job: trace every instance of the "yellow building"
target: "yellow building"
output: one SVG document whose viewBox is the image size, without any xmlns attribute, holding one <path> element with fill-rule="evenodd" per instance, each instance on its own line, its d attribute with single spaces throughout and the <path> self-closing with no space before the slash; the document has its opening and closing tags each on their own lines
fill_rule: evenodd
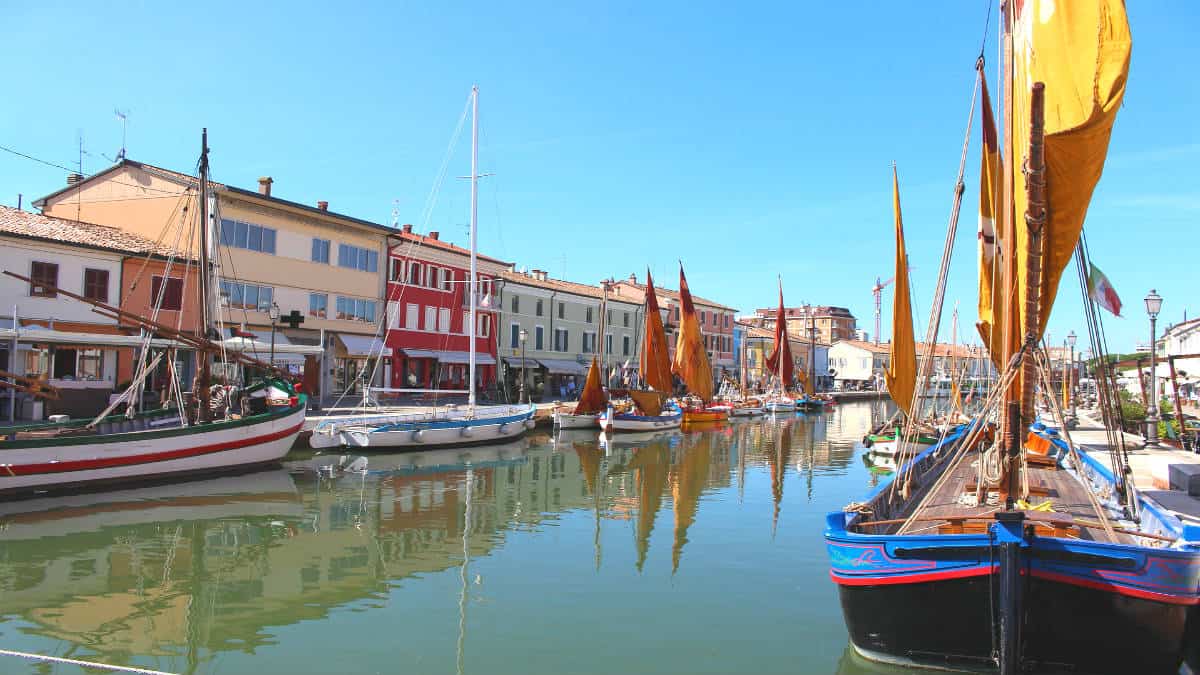
<svg viewBox="0 0 1200 675">
<path fill-rule="evenodd" d="M 746 385 L 752 390 L 763 389 L 776 374 L 768 371 L 765 365 L 766 359 L 774 349 L 774 331 L 743 324 L 743 365 Z M 819 343 L 812 345 L 809 340 L 789 335 L 789 344 L 796 370 L 807 375 L 815 370 L 815 380 L 814 385 L 820 389 L 826 388 L 828 372 L 828 346 Z M 815 361 L 815 368 L 810 369 L 810 355 Z"/>
<path fill-rule="evenodd" d="M 388 239 L 391 228 L 330 211 L 325 200 L 310 206 L 272 196 L 272 178 L 263 177 L 255 191 L 212 182 L 214 232 L 219 241 L 217 260 L 226 327 L 244 326 L 265 342 L 271 333 L 270 308 L 275 304 L 283 317 L 296 310 L 303 318 L 303 328 L 276 330 L 276 343 L 320 344 L 326 349 L 319 365 L 314 358 L 306 364 L 297 356 L 288 365 L 294 370 L 319 368 L 321 378 L 304 378 L 329 398 L 345 392 L 355 395 L 381 350 L 375 338 L 383 304 Z M 193 238 L 180 240 L 180 248 L 198 252 L 195 197 L 199 183 L 193 176 L 130 160 L 123 161 L 89 177 L 71 176 L 66 187 L 34 202 L 45 214 L 112 226 L 155 240 L 175 241 L 185 229 Z M 375 382 L 387 381 L 384 369 L 379 367 Z M 277 354 L 277 362 L 289 358 Z"/>
</svg>

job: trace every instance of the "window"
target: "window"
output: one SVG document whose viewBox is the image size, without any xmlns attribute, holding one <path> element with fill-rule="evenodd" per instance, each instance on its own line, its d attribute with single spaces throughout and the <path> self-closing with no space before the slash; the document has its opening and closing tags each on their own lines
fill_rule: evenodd
<svg viewBox="0 0 1200 675">
<path fill-rule="evenodd" d="M 679 306 L 675 306 L 673 309 L 674 317 L 674 321 L 679 322 L 680 318 L 680 310 Z"/>
<path fill-rule="evenodd" d="M 483 337 L 485 338 L 490 336 L 490 316 L 486 314 L 479 316 L 479 324 L 478 337 Z"/>
<path fill-rule="evenodd" d="M 419 305 L 412 303 L 407 303 L 405 307 L 405 327 L 414 330 L 419 328 L 418 321 Z"/>
<path fill-rule="evenodd" d="M 441 287 L 441 279 L 442 269 L 437 267 L 430 267 L 428 277 L 428 287 L 437 289 Z"/>
<path fill-rule="evenodd" d="M 165 310 L 180 311 L 182 304 L 183 278 L 171 277 L 166 279 L 165 290 L 163 286 L 163 276 L 152 276 L 151 295 L 151 303 L 159 303 L 160 309 Z M 222 293 L 226 292 L 224 286 L 230 282 L 222 282 Z"/>
<path fill-rule="evenodd" d="M 48 287 L 57 286 L 58 270 L 58 264 L 34 261 L 31 267 L 31 273 L 30 296 L 52 298 L 57 296 L 57 292 Z"/>
<path fill-rule="evenodd" d="M 630 336 L 623 336 L 622 341 L 622 355 L 629 356 L 631 352 L 631 340 Z"/>
<path fill-rule="evenodd" d="M 593 320 L 593 307 L 586 307 L 586 322 L 590 324 Z"/>
<path fill-rule="evenodd" d="M 535 307 L 535 314 L 539 317 L 543 315 L 543 299 L 537 299 Z"/>
<path fill-rule="evenodd" d="M 109 272 L 105 270 L 87 268 L 84 272 L 83 294 L 85 298 L 102 302 L 107 302 L 108 298 L 108 292 Z"/>
<path fill-rule="evenodd" d="M 309 315 L 318 318 L 327 318 L 327 294 L 317 293 L 310 293 L 309 298 Z"/>
<path fill-rule="evenodd" d="M 516 323 L 512 323 L 510 326 L 510 346 L 513 350 L 519 348 L 519 336 L 520 326 Z"/>
<path fill-rule="evenodd" d="M 702 309 L 699 313 L 700 325 L 702 326 L 706 325 L 706 321 L 707 311 Z"/>
<path fill-rule="evenodd" d="M 221 281 L 221 293 L 228 301 L 228 306 L 233 309 L 242 309 L 254 311 L 268 311 L 273 301 L 273 287 L 262 286 L 226 281 Z M 172 278 L 168 284 L 167 293 L 168 298 L 174 292 L 171 287 L 177 283 L 182 291 L 182 280 Z M 168 306 L 168 300 L 164 299 L 162 309 L 179 309 L 177 302 L 175 307 Z M 157 280 L 153 288 L 157 289 Z"/>
<path fill-rule="evenodd" d="M 605 354 L 613 354 L 613 334 L 606 334 L 605 349 Z"/>
<path fill-rule="evenodd" d="M 346 244 L 339 244 L 338 266 L 373 273 L 377 271 L 378 259 L 378 252 L 371 250 Z"/>
<path fill-rule="evenodd" d="M 221 244 L 231 247 L 239 248 L 271 254 L 275 254 L 276 230 L 274 229 L 242 221 L 237 221 L 229 219 L 222 219 L 220 236 Z M 314 242 L 314 252 L 316 247 Z"/>
<path fill-rule="evenodd" d="M 511 312 L 515 314 L 519 313 L 519 296 L 513 295 L 511 302 Z M 540 306 L 540 300 L 539 303 Z"/>
<path fill-rule="evenodd" d="M 535 350 L 544 350 L 544 327 L 539 325 L 535 327 Z"/>
<path fill-rule="evenodd" d="M 410 262 L 409 264 L 408 285 L 420 285 L 421 275 L 421 267 L 420 263 L 414 262 Z"/>
<path fill-rule="evenodd" d="M 436 323 L 437 317 L 437 307 L 433 306 L 425 306 L 424 328 L 425 331 L 436 331 L 437 327 Z"/>
<path fill-rule="evenodd" d="M 563 320 L 565 313 L 565 303 L 560 302 L 558 306 L 558 318 Z"/>
<path fill-rule="evenodd" d="M 403 260 L 396 258 L 392 258 L 390 261 L 390 267 L 389 280 L 395 282 L 403 282 Z"/>
<path fill-rule="evenodd" d="M 594 353 L 596 350 L 596 334 L 593 332 L 583 332 L 582 353 Z"/>
<path fill-rule="evenodd" d="M 311 258 L 313 262 L 329 264 L 331 242 L 325 239 L 313 238 L 312 243 L 312 249 Z"/>
<path fill-rule="evenodd" d="M 337 296 L 336 301 L 337 319 L 374 323 L 376 316 L 376 301 Z"/>
<path fill-rule="evenodd" d="M 438 313 L 438 331 L 444 333 L 448 333 L 450 329 L 450 308 L 439 308 Z"/>
<path fill-rule="evenodd" d="M 630 313 L 627 311 L 623 313 L 623 327 L 628 328 L 630 324 Z"/>
<path fill-rule="evenodd" d="M 97 349 L 77 349 L 78 358 L 78 362 L 76 370 L 76 379 L 83 381 L 98 381 L 103 379 L 103 359 L 101 350 Z"/>
<path fill-rule="evenodd" d="M 613 310 L 609 309 L 606 316 L 606 325 L 612 326 L 613 321 Z"/>
<path fill-rule="evenodd" d="M 452 282 L 454 275 L 453 270 L 448 269 L 444 269 L 442 277 L 442 290 L 447 291 L 452 291 Z"/>
<path fill-rule="evenodd" d="M 560 352 L 565 352 L 569 350 L 569 332 L 565 329 L 560 329 L 556 328 L 554 331 L 554 350 Z"/>
</svg>

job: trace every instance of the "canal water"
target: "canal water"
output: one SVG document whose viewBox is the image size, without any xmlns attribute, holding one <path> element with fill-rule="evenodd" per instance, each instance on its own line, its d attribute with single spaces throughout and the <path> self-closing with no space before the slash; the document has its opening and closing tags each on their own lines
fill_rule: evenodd
<svg viewBox="0 0 1200 675">
<path fill-rule="evenodd" d="M 860 438 L 891 412 L 882 401 L 845 403 L 831 412 L 727 424 L 702 431 L 621 438 L 602 444 L 594 432 L 536 433 L 508 445 L 415 453 L 347 457 L 294 454 L 281 469 L 235 477 L 78 496 L 0 504 L 0 648 L 180 673 L 413 673 L 450 674 L 585 673 L 898 673 L 862 662 L 850 652 L 821 537 L 825 514 L 858 497 L 882 478 L 864 462 Z M 78 666 L 39 664 L 0 655 L 0 673 L 83 673 Z"/>
</svg>

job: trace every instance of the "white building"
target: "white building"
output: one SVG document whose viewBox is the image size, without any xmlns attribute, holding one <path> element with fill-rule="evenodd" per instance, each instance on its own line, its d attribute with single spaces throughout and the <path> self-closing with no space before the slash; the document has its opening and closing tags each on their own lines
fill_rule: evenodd
<svg viewBox="0 0 1200 675">
<path fill-rule="evenodd" d="M 829 350 L 829 368 L 837 388 L 841 389 L 866 386 L 872 388 L 878 388 L 884 370 L 887 366 L 890 348 L 889 344 L 875 344 L 871 342 L 854 340 L 841 340 L 833 344 Z"/>
</svg>

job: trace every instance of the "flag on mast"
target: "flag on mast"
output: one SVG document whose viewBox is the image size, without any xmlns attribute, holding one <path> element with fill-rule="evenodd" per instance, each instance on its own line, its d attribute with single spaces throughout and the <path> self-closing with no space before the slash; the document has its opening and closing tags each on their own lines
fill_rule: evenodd
<svg viewBox="0 0 1200 675">
<path fill-rule="evenodd" d="M 1120 298 L 1106 276 L 1093 264 L 1091 264 L 1088 276 L 1088 289 L 1089 295 L 1094 302 L 1114 315 L 1120 317 L 1120 312 L 1122 305 Z"/>
</svg>

